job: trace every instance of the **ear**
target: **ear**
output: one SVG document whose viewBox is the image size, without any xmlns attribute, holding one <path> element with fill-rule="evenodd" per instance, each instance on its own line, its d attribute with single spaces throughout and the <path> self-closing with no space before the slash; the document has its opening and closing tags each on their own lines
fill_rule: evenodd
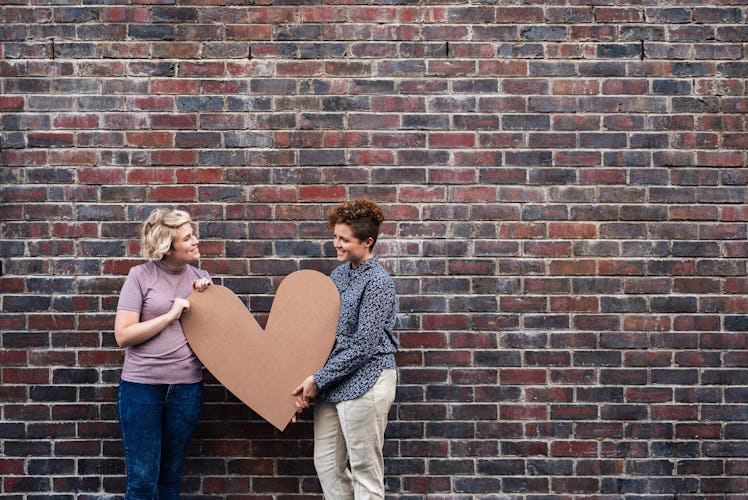
<svg viewBox="0 0 748 500">
<path fill-rule="evenodd" d="M 367 239 L 363 241 L 363 245 L 367 248 L 370 248 L 374 243 L 374 241 L 372 237 L 368 237 Z"/>
</svg>

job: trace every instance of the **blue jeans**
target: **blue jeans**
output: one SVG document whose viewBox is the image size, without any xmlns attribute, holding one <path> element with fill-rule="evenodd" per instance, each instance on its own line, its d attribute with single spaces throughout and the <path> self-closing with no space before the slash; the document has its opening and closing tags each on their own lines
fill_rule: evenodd
<svg viewBox="0 0 748 500">
<path fill-rule="evenodd" d="M 170 500 L 179 498 L 180 473 L 192 434 L 200 417 L 203 400 L 203 382 L 192 384 L 163 384 L 153 385 L 121 381 L 118 399 L 118 412 L 126 461 L 127 479 L 126 500 Z"/>
</svg>

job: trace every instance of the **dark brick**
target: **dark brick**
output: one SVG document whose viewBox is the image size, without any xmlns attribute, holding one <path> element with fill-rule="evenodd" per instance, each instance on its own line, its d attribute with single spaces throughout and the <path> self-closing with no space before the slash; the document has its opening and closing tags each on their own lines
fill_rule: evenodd
<svg viewBox="0 0 748 500">
<path fill-rule="evenodd" d="M 599 44 L 596 49 L 596 55 L 601 58 L 606 59 L 615 58 L 613 59 L 622 58 L 627 59 L 636 58 L 640 58 L 642 54 L 642 46 L 639 44 Z"/>
<path fill-rule="evenodd" d="M 141 40 L 174 40 L 174 27 L 169 25 L 148 25 L 132 24 L 128 26 L 128 37 Z"/>
<path fill-rule="evenodd" d="M 574 354 L 574 364 L 577 366 L 620 366 L 621 362 L 620 353 L 614 351 L 602 352 L 589 352 L 581 351 Z"/>
<path fill-rule="evenodd" d="M 274 29 L 274 38 L 277 40 L 319 40 L 321 37 L 321 26 L 319 25 L 309 24 L 311 25 L 288 25 L 276 26 Z"/>
<path fill-rule="evenodd" d="M 459 493 L 472 493 L 488 491 L 500 491 L 500 480 L 497 478 L 477 478 L 459 477 L 455 479 L 455 491 Z"/>
<path fill-rule="evenodd" d="M 152 20 L 158 22 L 175 23 L 191 21 L 196 21 L 198 18 L 198 10 L 194 8 L 165 6 L 167 7 L 154 7 L 152 11 Z"/>
</svg>

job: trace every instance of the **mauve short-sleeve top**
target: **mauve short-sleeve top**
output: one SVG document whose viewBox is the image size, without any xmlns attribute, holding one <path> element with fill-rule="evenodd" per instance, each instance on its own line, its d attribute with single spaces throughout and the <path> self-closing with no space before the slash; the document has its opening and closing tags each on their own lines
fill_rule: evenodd
<svg viewBox="0 0 748 500">
<path fill-rule="evenodd" d="M 147 341 L 126 348 L 124 364 L 121 376 L 124 381 L 146 384 L 182 384 L 195 383 L 202 380 L 202 365 L 190 348 L 182 328 L 181 322 L 178 320 L 171 323 L 160 332 Z M 120 293 L 117 309 L 139 312 L 141 322 L 157 317 L 169 311 L 176 297 L 187 298 L 193 291 L 193 280 L 210 277 L 207 272 L 188 265 L 179 270 L 173 270 L 157 260 L 132 267 Z"/>
</svg>

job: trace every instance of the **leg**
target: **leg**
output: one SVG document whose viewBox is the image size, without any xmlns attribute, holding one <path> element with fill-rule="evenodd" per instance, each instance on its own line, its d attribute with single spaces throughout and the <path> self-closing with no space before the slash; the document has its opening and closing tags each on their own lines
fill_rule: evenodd
<svg viewBox="0 0 748 500">
<path fill-rule="evenodd" d="M 314 406 L 314 463 L 322 488 L 325 500 L 345 500 L 354 499 L 350 473 L 347 467 L 348 457 L 344 440 L 337 414 L 336 405 L 318 401 Z"/>
<path fill-rule="evenodd" d="M 394 369 L 384 371 L 373 388 L 359 399 L 338 403 L 337 407 L 342 431 L 347 445 L 356 500 L 384 499 L 384 466 L 383 457 L 384 435 L 387 423 L 388 412 L 394 400 L 397 375 Z"/>
<path fill-rule="evenodd" d="M 191 384 L 175 384 L 168 386 L 168 390 L 165 400 L 165 408 L 163 418 L 163 435 L 160 472 L 158 480 L 158 500 L 175 500 L 179 498 L 179 491 L 181 470 L 193 432 L 199 420 L 203 401 L 203 383 Z"/>
<path fill-rule="evenodd" d="M 127 479 L 126 500 L 153 500 L 156 496 L 157 483 L 161 450 L 161 441 L 162 399 L 166 386 L 141 384 L 121 381 L 118 399 L 118 413 L 126 462 Z"/>
</svg>

